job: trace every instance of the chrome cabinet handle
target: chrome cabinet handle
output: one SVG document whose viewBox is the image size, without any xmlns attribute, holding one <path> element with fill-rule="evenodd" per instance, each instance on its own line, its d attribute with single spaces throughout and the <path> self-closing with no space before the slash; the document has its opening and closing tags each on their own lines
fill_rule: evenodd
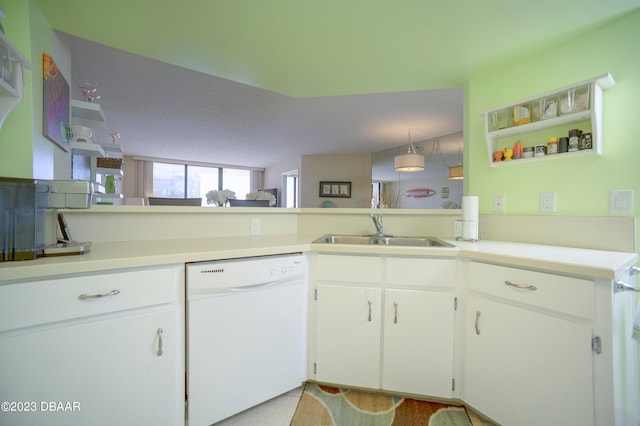
<svg viewBox="0 0 640 426">
<path fill-rule="evenodd" d="M 640 292 L 640 288 L 636 287 L 635 287 L 620 280 L 616 278 L 614 281 L 614 292 L 631 291 L 636 292 Z"/>
<path fill-rule="evenodd" d="M 163 346 L 162 336 L 163 330 L 162 328 L 158 328 L 156 332 L 158 337 L 158 348 L 157 353 L 156 351 L 157 356 L 162 356 L 163 352 L 162 346 Z"/>
<path fill-rule="evenodd" d="M 394 302 L 394 323 L 397 324 L 398 320 L 398 303 L 396 302 Z"/>
<path fill-rule="evenodd" d="M 120 293 L 120 291 L 116 289 L 106 293 L 97 294 L 93 294 L 89 295 L 84 293 L 78 296 L 79 300 L 93 299 L 102 298 L 104 297 L 116 295 Z"/>
<path fill-rule="evenodd" d="M 517 284 L 507 280 L 506 282 L 505 280 L 505 285 L 513 287 L 520 289 L 525 289 L 533 291 L 537 291 L 537 287 L 533 285 L 527 285 Z"/>
<path fill-rule="evenodd" d="M 371 322 L 372 320 L 372 302 L 370 299 L 368 302 L 368 321 Z"/>
<path fill-rule="evenodd" d="M 480 311 L 476 311 L 475 326 L 475 331 L 477 335 L 480 335 L 479 323 L 479 319 L 481 315 L 481 313 Z"/>
</svg>

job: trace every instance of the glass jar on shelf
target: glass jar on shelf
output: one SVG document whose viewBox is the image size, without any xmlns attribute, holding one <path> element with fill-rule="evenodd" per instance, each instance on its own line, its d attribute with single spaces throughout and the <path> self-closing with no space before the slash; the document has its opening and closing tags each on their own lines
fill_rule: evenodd
<svg viewBox="0 0 640 426">
<path fill-rule="evenodd" d="M 558 96 L 559 98 L 560 114 L 564 115 L 582 111 L 589 109 L 590 85 L 586 84 L 581 86 L 575 87 L 559 93 Z"/>
<path fill-rule="evenodd" d="M 558 113 L 558 99 L 557 95 L 553 95 L 534 100 L 532 103 L 532 107 L 533 121 L 539 121 L 547 119 L 556 117 Z"/>
<path fill-rule="evenodd" d="M 489 112 L 488 123 L 488 131 L 494 131 L 504 129 L 510 127 L 511 119 L 510 109 L 508 108 Z"/>
<path fill-rule="evenodd" d="M 531 121 L 531 102 L 527 102 L 513 106 L 512 119 L 513 125 L 518 126 L 532 122 Z"/>
</svg>

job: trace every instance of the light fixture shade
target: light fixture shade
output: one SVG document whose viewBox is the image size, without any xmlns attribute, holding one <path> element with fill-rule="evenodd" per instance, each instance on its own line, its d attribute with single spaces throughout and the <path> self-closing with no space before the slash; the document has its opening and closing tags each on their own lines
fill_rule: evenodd
<svg viewBox="0 0 640 426">
<path fill-rule="evenodd" d="M 448 179 L 455 180 L 459 180 L 463 179 L 463 168 L 462 164 L 458 163 L 456 166 L 452 166 L 448 168 Z"/>
<path fill-rule="evenodd" d="M 424 156 L 419 154 L 411 153 L 400 155 L 395 156 L 394 161 L 394 165 L 395 171 L 400 172 L 416 172 L 424 170 Z"/>
</svg>

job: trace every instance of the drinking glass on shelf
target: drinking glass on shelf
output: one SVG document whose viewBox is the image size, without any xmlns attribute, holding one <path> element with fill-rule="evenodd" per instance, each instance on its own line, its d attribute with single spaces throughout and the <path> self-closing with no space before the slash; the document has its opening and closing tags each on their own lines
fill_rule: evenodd
<svg viewBox="0 0 640 426">
<path fill-rule="evenodd" d="M 568 114 L 573 112 L 576 110 L 575 97 L 575 89 L 568 89 L 565 94 L 561 96 L 560 107 L 560 112 L 563 114 Z"/>
</svg>

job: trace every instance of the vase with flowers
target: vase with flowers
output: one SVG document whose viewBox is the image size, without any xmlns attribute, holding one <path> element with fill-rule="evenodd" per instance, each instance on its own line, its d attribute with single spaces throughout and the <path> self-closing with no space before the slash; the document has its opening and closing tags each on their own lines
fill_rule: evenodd
<svg viewBox="0 0 640 426">
<path fill-rule="evenodd" d="M 259 191 L 253 191 L 247 194 L 246 195 L 245 199 L 248 200 L 268 200 L 269 202 L 269 206 L 274 206 L 276 202 L 276 199 L 274 195 L 268 192 L 257 190 Z"/>
<path fill-rule="evenodd" d="M 223 190 L 212 190 L 207 192 L 206 196 L 207 200 L 207 204 L 212 204 L 218 206 L 225 206 L 228 202 L 229 199 L 236 199 L 235 192 L 227 189 Z"/>
</svg>

